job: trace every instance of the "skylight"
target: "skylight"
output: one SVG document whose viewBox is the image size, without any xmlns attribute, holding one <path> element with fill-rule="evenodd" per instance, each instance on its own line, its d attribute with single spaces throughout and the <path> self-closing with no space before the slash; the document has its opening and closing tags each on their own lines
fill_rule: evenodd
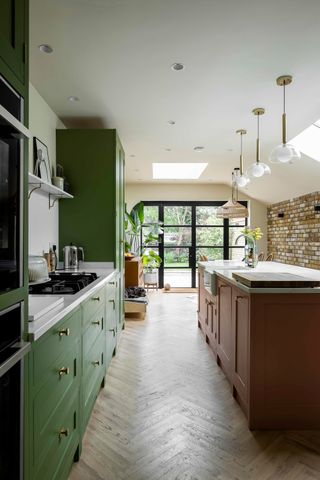
<svg viewBox="0 0 320 480">
<path fill-rule="evenodd" d="M 179 179 L 198 179 L 206 168 L 208 164 L 206 163 L 153 163 L 153 179 L 172 179 L 170 180 Z"/>
<path fill-rule="evenodd" d="M 320 119 L 313 124 L 308 127 L 290 141 L 290 144 L 292 144 L 301 151 L 301 152 L 315 160 L 320 162 Z"/>
</svg>

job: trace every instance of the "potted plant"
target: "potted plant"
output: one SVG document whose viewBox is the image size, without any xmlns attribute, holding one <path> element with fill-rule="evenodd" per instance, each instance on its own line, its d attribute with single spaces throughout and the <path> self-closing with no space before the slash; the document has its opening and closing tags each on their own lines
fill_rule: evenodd
<svg viewBox="0 0 320 480">
<path fill-rule="evenodd" d="M 142 256 L 142 261 L 144 269 L 144 283 L 147 284 L 157 284 L 158 282 L 158 269 L 160 266 L 162 261 L 160 256 L 153 250 L 149 250 L 151 251 L 145 252 Z"/>
<path fill-rule="evenodd" d="M 144 202 L 139 202 L 132 208 L 131 213 L 125 212 L 125 254 L 126 258 L 142 255 L 143 251 L 149 244 L 153 244 L 159 240 L 159 235 L 163 233 L 160 222 L 155 222 L 148 224 L 149 232 L 143 239 L 143 248 L 141 242 L 142 226 L 143 226 L 145 217 L 144 212 Z"/>
<path fill-rule="evenodd" d="M 247 241 L 245 248 L 245 256 L 244 260 L 247 266 L 254 268 L 258 265 L 258 254 L 257 241 L 261 239 L 263 235 L 262 231 L 261 231 L 260 227 L 254 228 L 256 229 L 251 229 L 246 227 L 242 231 L 241 235 L 236 239 L 236 245 L 239 238 L 243 236 Z"/>
</svg>

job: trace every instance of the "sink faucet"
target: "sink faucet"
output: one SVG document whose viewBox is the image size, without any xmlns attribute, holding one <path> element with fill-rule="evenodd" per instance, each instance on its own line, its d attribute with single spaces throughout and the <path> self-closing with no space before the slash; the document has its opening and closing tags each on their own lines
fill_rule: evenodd
<svg viewBox="0 0 320 480">
<path fill-rule="evenodd" d="M 244 260 L 248 267 L 254 267 L 256 266 L 258 262 L 257 255 L 257 245 L 256 241 L 251 235 L 245 234 L 243 233 L 238 236 L 235 241 L 235 245 L 237 245 L 240 238 L 243 237 L 246 239 L 251 246 L 246 245 L 244 248 L 245 248 L 245 255 Z"/>
</svg>

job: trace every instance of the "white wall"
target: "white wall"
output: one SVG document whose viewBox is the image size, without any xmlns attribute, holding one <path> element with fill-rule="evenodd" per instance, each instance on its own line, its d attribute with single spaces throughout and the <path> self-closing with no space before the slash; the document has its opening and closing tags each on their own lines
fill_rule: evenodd
<svg viewBox="0 0 320 480">
<path fill-rule="evenodd" d="M 231 196 L 231 187 L 220 184 L 167 184 L 127 183 L 125 191 L 127 209 L 130 210 L 138 201 L 158 201 L 162 200 L 175 201 L 219 201 L 217 200 L 227 201 Z M 260 251 L 267 252 L 267 205 L 264 204 L 244 194 L 239 192 L 239 200 L 249 200 L 249 209 L 250 217 L 248 222 L 252 228 L 260 226 L 265 236 L 259 242 Z"/>
<path fill-rule="evenodd" d="M 48 196 L 36 190 L 31 196 L 29 203 L 29 254 L 41 254 L 48 251 L 49 243 L 58 245 L 58 235 L 59 209 L 57 201 L 53 208 L 49 210 L 48 201 Z M 29 127 L 32 137 L 37 137 L 48 147 L 49 156 L 49 160 L 54 172 L 56 161 L 56 128 L 66 128 L 49 106 L 30 83 L 29 90 Z M 34 160 L 33 149 L 33 138 L 29 141 L 29 171 L 33 171 Z"/>
</svg>

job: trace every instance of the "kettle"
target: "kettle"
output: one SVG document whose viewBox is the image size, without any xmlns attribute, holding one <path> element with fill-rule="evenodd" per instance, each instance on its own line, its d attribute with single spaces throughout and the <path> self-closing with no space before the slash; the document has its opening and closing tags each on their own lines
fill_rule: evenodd
<svg viewBox="0 0 320 480">
<path fill-rule="evenodd" d="M 67 270 L 77 270 L 79 266 L 79 261 L 84 261 L 84 249 L 81 247 L 77 247 L 71 243 L 69 246 L 65 246 L 63 249 L 64 259 L 64 269 Z"/>
</svg>

